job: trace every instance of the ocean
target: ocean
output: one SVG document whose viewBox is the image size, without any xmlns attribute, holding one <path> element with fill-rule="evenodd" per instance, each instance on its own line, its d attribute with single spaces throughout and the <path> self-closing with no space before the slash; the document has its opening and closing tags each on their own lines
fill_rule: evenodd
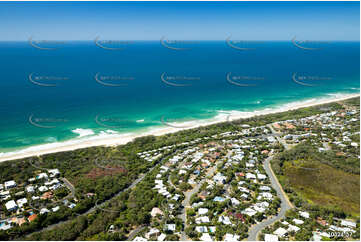
<svg viewBox="0 0 361 242">
<path fill-rule="evenodd" d="M 88 138 L 100 135 L 139 133 L 152 129 L 167 126 L 183 128 L 182 122 L 211 119 L 223 112 L 239 111 L 244 112 L 252 112 L 256 110 L 273 109 L 290 103 L 360 92 L 360 55 L 359 42 L 326 42 L 305 48 L 290 41 L 248 42 L 204 41 L 183 42 L 159 41 L 97 42 L 90 41 L 62 42 L 0 42 L 1 77 L 0 86 L 0 153 L 12 152 L 36 145 Z"/>
</svg>

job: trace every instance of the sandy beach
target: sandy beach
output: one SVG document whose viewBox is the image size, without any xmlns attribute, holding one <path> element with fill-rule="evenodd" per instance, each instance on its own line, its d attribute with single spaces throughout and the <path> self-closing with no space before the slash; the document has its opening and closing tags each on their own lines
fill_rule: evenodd
<svg viewBox="0 0 361 242">
<path fill-rule="evenodd" d="M 135 138 L 143 136 L 152 135 L 158 136 L 183 130 L 217 123 L 230 121 L 243 118 L 248 118 L 254 116 L 274 113 L 292 110 L 300 108 L 340 101 L 351 98 L 360 96 L 360 94 L 341 94 L 339 95 L 335 94 L 335 95 L 325 98 L 312 99 L 304 101 L 294 102 L 275 108 L 271 108 L 253 111 L 251 112 L 229 111 L 219 111 L 219 114 L 215 118 L 204 120 L 197 120 L 180 123 L 164 123 L 164 126 L 152 129 L 139 133 L 129 133 L 125 134 L 111 133 L 104 133 L 92 136 L 85 136 L 66 141 L 46 144 L 34 146 L 17 151 L 4 153 L 0 153 L 0 162 L 47 154 L 52 153 L 74 150 L 84 148 L 96 146 L 112 146 L 125 144 L 131 141 Z"/>
</svg>

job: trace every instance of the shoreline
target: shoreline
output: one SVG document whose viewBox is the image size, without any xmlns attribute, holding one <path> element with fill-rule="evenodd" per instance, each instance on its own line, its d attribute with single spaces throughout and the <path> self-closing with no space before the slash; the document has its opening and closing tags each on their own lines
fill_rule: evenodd
<svg viewBox="0 0 361 242">
<path fill-rule="evenodd" d="M 112 134 L 104 132 L 96 136 L 77 138 L 66 141 L 32 146 L 21 150 L 8 152 L 4 153 L 0 153 L 0 162 L 25 158 L 34 156 L 38 156 L 47 154 L 74 150 L 98 146 L 115 146 L 125 144 L 139 137 L 151 135 L 158 136 L 177 132 L 182 130 L 195 128 L 214 124 L 224 122 L 253 117 L 253 116 L 264 115 L 275 113 L 284 112 L 301 108 L 325 104 L 344 100 L 356 97 L 360 97 L 360 93 L 355 94 L 329 94 L 329 98 L 325 97 L 313 98 L 301 101 L 292 102 L 273 108 L 266 108 L 259 110 L 246 112 L 242 111 L 219 111 L 219 114 L 210 119 L 182 122 L 181 124 L 173 123 L 165 124 L 165 126 L 154 128 L 140 133 Z"/>
</svg>

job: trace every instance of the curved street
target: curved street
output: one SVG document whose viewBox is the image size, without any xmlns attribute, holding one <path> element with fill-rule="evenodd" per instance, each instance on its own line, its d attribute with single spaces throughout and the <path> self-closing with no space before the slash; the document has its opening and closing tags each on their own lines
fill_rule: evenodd
<svg viewBox="0 0 361 242">
<path fill-rule="evenodd" d="M 261 222 L 261 223 L 254 225 L 249 231 L 249 235 L 247 239 L 249 241 L 257 241 L 258 239 L 257 240 L 258 233 L 266 227 L 281 219 L 285 216 L 286 211 L 292 208 L 293 208 L 293 206 L 289 201 L 282 188 L 277 179 L 270 166 L 270 160 L 274 157 L 272 156 L 265 160 L 264 165 L 265 170 L 270 179 L 272 186 L 276 191 L 278 196 L 281 200 L 280 211 L 277 215 L 270 218 Z"/>
<path fill-rule="evenodd" d="M 272 187 L 276 190 L 277 194 L 281 201 L 280 210 L 278 214 L 251 227 L 249 231 L 249 235 L 247 239 L 249 241 L 257 241 L 258 239 L 257 238 L 260 231 L 261 231 L 268 226 L 281 219 L 285 216 L 287 210 L 292 209 L 294 206 L 290 202 L 282 187 L 278 181 L 278 180 L 271 167 L 270 161 L 272 160 L 273 156 L 269 156 L 264 162 L 264 168 L 268 176 L 269 176 Z M 281 137 L 276 136 L 277 140 L 284 146 L 286 150 L 291 148 L 280 138 Z M 267 125 L 271 130 L 273 134 L 277 134 L 271 125 Z"/>
<path fill-rule="evenodd" d="M 102 202 L 101 204 L 94 206 L 85 212 L 81 214 L 78 214 L 74 217 L 70 219 L 53 224 L 43 228 L 41 230 L 35 231 L 26 235 L 25 237 L 28 237 L 34 233 L 36 233 L 46 231 L 54 228 L 61 225 L 69 222 L 76 218 L 76 217 L 90 214 L 90 213 L 95 211 L 98 208 L 103 206 L 109 201 L 117 197 L 124 192 L 125 192 L 135 187 L 138 183 L 142 181 L 146 175 L 150 173 L 155 169 L 156 165 L 152 167 L 146 172 L 147 173 L 142 174 L 129 186 L 123 190 L 119 191 L 118 193 L 114 195 L 110 198 Z M 169 157 L 178 151 L 178 149 L 175 150 L 175 151 L 171 153 L 166 155 L 160 159 L 159 163 L 162 163 L 165 159 Z"/>
<path fill-rule="evenodd" d="M 249 231 L 247 240 L 252 241 L 256 241 L 258 235 L 261 230 L 275 222 L 280 219 L 283 218 L 287 210 L 288 210 L 294 207 L 289 201 L 277 179 L 270 166 L 270 161 L 273 157 L 272 155 L 265 160 L 264 165 L 265 170 L 270 179 L 272 186 L 276 191 L 281 200 L 281 207 L 280 211 L 277 216 L 274 216 L 260 223 L 253 226 Z M 107 200 L 98 205 L 91 208 L 87 211 L 82 214 L 78 214 L 78 216 L 86 215 L 94 211 L 98 208 L 105 205 L 109 201 L 120 195 L 122 193 L 128 190 L 133 188 L 148 174 L 157 166 L 154 166 L 145 173 L 140 175 L 132 184 L 123 190 L 119 192 Z M 196 187 L 186 193 L 186 198 L 182 204 L 184 207 L 182 212 L 179 216 L 183 221 L 186 226 L 186 208 L 190 206 L 189 202 L 191 195 L 197 192 L 201 185 L 202 184 L 197 184 Z M 66 223 L 72 220 L 65 220 L 67 221 L 62 221 L 44 228 L 35 232 L 40 232 L 48 230 L 65 223 Z M 280 143 L 284 145 L 286 149 L 290 148 L 283 142 L 275 131 L 271 127 L 272 134 L 263 137 L 272 136 L 277 138 Z M 162 163 L 164 159 L 172 155 L 178 151 L 178 148 L 175 151 L 163 157 L 158 163 Z M 187 237 L 184 231 L 182 231 L 181 240 L 186 240 Z M 207 175 L 214 173 L 214 167 L 207 172 Z M 33 233 L 31 233 L 26 236 L 27 237 Z"/>
</svg>

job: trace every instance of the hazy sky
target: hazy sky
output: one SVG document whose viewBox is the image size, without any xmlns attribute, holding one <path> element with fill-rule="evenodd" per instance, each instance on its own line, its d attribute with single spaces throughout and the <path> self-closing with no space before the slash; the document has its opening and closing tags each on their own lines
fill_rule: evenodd
<svg viewBox="0 0 361 242">
<path fill-rule="evenodd" d="M 231 34 L 233 39 L 251 40 L 289 40 L 296 35 L 298 39 L 311 40 L 359 40 L 360 32 L 360 9 L 359 2 L 200 2 L 77 2 L 0 2 L 0 40 L 28 40 L 31 35 L 34 40 L 92 40 L 98 35 L 105 40 L 158 40 L 163 36 L 170 40 L 223 40 Z"/>
</svg>

